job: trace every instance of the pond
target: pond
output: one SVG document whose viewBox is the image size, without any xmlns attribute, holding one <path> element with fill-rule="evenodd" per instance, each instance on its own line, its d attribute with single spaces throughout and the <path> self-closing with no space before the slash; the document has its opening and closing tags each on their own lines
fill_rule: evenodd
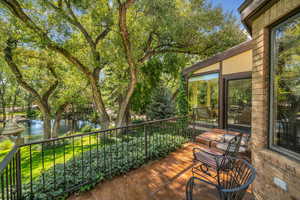
<svg viewBox="0 0 300 200">
<path fill-rule="evenodd" d="M 29 120 L 18 124 L 21 124 L 23 125 L 25 129 L 21 134 L 21 135 L 24 139 L 25 144 L 26 143 L 31 142 L 38 141 L 43 139 L 43 121 L 41 120 Z M 88 126 L 94 129 L 99 129 L 100 125 L 88 121 L 78 120 L 61 120 L 60 125 L 59 132 L 59 136 L 62 136 L 67 133 L 73 131 L 71 132 L 76 132 L 80 131 L 83 127 Z M 53 128 L 54 119 L 51 123 Z"/>
</svg>

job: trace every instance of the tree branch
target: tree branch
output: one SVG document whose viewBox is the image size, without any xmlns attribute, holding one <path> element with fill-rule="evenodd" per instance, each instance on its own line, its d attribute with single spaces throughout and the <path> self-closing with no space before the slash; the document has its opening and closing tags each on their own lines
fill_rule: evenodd
<svg viewBox="0 0 300 200">
<path fill-rule="evenodd" d="M 127 10 L 130 5 L 134 3 L 134 0 L 127 0 L 125 3 L 121 4 L 119 0 L 119 27 L 125 52 L 126 59 L 128 63 L 130 68 L 132 68 L 135 66 L 133 58 L 131 43 L 129 38 L 129 34 L 127 26 Z"/>
<path fill-rule="evenodd" d="M 154 32 L 152 32 L 154 31 L 150 32 L 146 45 L 146 48 L 145 46 L 144 51 L 145 53 L 151 50 L 151 45 L 153 40 L 153 36 Z"/>
<path fill-rule="evenodd" d="M 111 30 L 110 27 L 108 27 L 96 37 L 95 44 L 96 46 L 99 42 L 99 41 L 104 39 L 108 34 Z"/>
<path fill-rule="evenodd" d="M 34 96 L 41 102 L 42 102 L 42 98 L 35 89 L 28 84 L 23 78 L 22 74 L 15 62 L 14 63 L 12 49 L 15 48 L 16 42 L 11 39 L 10 38 L 7 42 L 7 46 L 4 50 L 4 54 L 5 60 L 13 73 L 14 74 L 17 81 L 22 87 Z"/>
<path fill-rule="evenodd" d="M 79 21 L 73 11 L 71 7 L 71 5 L 70 1 L 64 0 L 67 6 L 68 13 L 71 15 L 72 19 L 73 20 L 67 20 L 79 29 L 86 39 L 92 49 L 95 49 L 96 48 L 96 44 L 93 40 L 92 38 L 87 31 Z"/>
<path fill-rule="evenodd" d="M 17 0 L 0 0 L 0 2 L 10 10 L 13 15 L 23 22 L 26 26 L 39 35 L 39 37 L 46 41 L 47 47 L 52 50 L 61 54 L 68 60 L 73 64 L 78 67 L 78 69 L 84 73 L 84 74 L 88 75 L 90 74 L 89 69 L 80 62 L 77 58 L 72 55 L 65 49 L 54 43 L 41 28 L 36 25 L 24 12 Z"/>
<path fill-rule="evenodd" d="M 48 102 L 49 97 L 50 97 L 58 86 L 59 83 L 57 74 L 56 73 L 54 69 L 51 65 L 51 63 L 48 63 L 47 66 L 48 69 L 55 78 L 56 79 L 55 81 L 49 88 L 42 96 L 43 101 Z"/>
<path fill-rule="evenodd" d="M 158 50 L 155 50 L 155 49 L 148 52 L 141 58 L 139 60 L 140 63 L 144 63 L 145 61 L 149 59 L 153 56 L 158 54 L 171 53 L 181 53 L 193 55 L 200 55 L 202 54 L 210 48 L 212 47 L 208 47 L 200 51 L 188 50 L 189 49 L 170 48 Z"/>
</svg>

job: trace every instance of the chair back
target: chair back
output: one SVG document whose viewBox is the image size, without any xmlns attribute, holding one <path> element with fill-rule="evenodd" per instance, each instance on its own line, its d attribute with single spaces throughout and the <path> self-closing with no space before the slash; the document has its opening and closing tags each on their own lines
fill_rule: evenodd
<svg viewBox="0 0 300 200">
<path fill-rule="evenodd" d="M 242 200 L 245 195 L 250 184 L 254 181 L 256 174 L 256 172 L 254 168 L 245 160 L 230 157 L 226 157 L 226 162 L 231 164 L 231 166 L 229 170 L 222 170 L 218 172 L 218 189 L 220 197 L 221 200 Z"/>
<path fill-rule="evenodd" d="M 245 197 L 247 190 L 254 180 L 256 175 L 255 169 L 245 160 L 230 157 L 226 157 L 226 162 L 230 164 L 230 169 L 222 170 L 218 171 L 216 179 L 205 179 L 198 177 L 194 177 L 196 176 L 191 177 L 187 183 L 186 188 L 186 200 L 193 200 L 202 199 L 203 195 L 201 192 L 209 192 L 203 189 L 203 183 L 214 187 L 219 195 L 219 199 L 224 200 L 241 200 Z M 208 191 L 213 192 L 215 191 Z"/>
<path fill-rule="evenodd" d="M 228 157 L 236 157 L 236 156 L 239 151 L 243 134 L 244 133 L 240 133 L 237 135 L 229 141 L 227 146 L 226 150 L 221 158 L 222 159 L 218 161 L 218 168 L 219 170 L 226 169 L 231 166 L 227 166 L 231 163 L 228 163 L 229 160 Z"/>
<path fill-rule="evenodd" d="M 243 135 L 243 133 L 240 133 L 237 135 L 229 141 L 225 152 L 224 155 L 226 157 L 228 156 L 232 157 L 236 157 L 236 155 L 239 151 L 239 150 L 241 143 Z"/>
</svg>

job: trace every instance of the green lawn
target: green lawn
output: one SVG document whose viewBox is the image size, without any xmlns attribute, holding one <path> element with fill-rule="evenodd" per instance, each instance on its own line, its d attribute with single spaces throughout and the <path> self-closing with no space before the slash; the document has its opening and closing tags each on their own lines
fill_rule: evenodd
<svg viewBox="0 0 300 200">
<path fill-rule="evenodd" d="M 22 177 L 25 182 L 30 181 L 30 177 L 31 175 L 30 170 L 32 167 L 32 177 L 38 177 L 42 172 L 47 170 L 52 167 L 56 164 L 64 163 L 71 159 L 75 156 L 81 153 L 97 147 L 97 143 L 96 136 L 85 136 L 81 138 L 75 138 L 74 141 L 71 139 L 66 140 L 66 144 L 64 145 L 62 144 L 54 148 L 47 148 L 45 144 L 42 152 L 42 145 L 39 144 L 31 146 L 31 157 L 30 154 L 30 146 L 26 146 L 21 148 L 22 172 Z M 42 160 L 44 162 L 44 166 L 43 164 Z M 98 142 L 99 144 L 99 139 Z"/>
<path fill-rule="evenodd" d="M 16 116 L 20 116 L 25 115 L 26 117 L 26 112 L 16 112 L 12 113 L 6 113 L 7 120 L 8 119 L 10 119 L 13 114 L 14 118 Z M 3 116 L 2 112 L 0 115 L 0 118 L 4 117 Z"/>
</svg>

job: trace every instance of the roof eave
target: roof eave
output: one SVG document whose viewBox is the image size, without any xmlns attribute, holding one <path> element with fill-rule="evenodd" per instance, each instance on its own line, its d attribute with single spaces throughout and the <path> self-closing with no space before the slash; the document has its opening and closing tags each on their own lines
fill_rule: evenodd
<svg viewBox="0 0 300 200">
<path fill-rule="evenodd" d="M 255 19 L 255 16 L 259 15 L 259 14 L 267 4 L 271 5 L 278 1 L 279 0 L 246 0 L 238 9 L 240 13 L 242 22 L 246 28 L 250 35 L 252 35 L 252 23 L 254 17 Z"/>
<path fill-rule="evenodd" d="M 253 47 L 253 41 L 251 40 L 249 40 L 231 48 L 223 52 L 217 54 L 205 60 L 199 62 L 191 66 L 184 69 L 183 71 L 183 75 L 186 76 L 187 76 L 197 70 L 211 65 L 219 62 L 228 58 L 239 54 L 252 49 Z"/>
</svg>

